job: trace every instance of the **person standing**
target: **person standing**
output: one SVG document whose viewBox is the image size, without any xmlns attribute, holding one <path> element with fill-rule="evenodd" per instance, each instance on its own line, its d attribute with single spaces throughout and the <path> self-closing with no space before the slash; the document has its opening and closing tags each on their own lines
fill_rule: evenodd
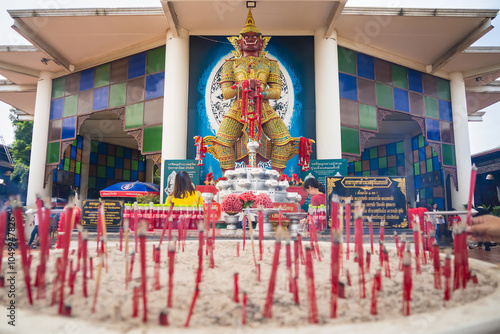
<svg viewBox="0 0 500 334">
<path fill-rule="evenodd" d="M 326 200 L 325 189 L 323 185 L 316 179 L 311 177 L 311 178 L 306 179 L 304 182 L 303 187 L 311 197 L 311 206 L 313 206 L 317 207 L 321 205 L 326 205 Z"/>
<path fill-rule="evenodd" d="M 166 198 L 165 204 L 169 205 L 188 206 L 199 205 L 203 206 L 204 202 L 200 192 L 195 189 L 191 181 L 191 179 L 188 173 L 184 171 L 176 173 L 174 184 L 173 192 Z"/>
<path fill-rule="evenodd" d="M 436 241 L 439 245 L 439 243 L 440 232 L 441 226 L 444 226 L 445 222 L 445 220 L 444 216 L 440 215 L 436 215 L 434 216 L 435 226 L 435 235 Z M 434 212 L 438 212 L 437 206 L 437 202 L 432 205 L 432 211 Z"/>
<path fill-rule="evenodd" d="M 39 221 L 38 216 L 36 211 L 32 209 L 28 209 L 26 212 L 26 213 L 28 216 L 32 215 L 33 219 L 30 224 L 30 226 L 34 226 L 33 230 L 32 230 L 30 239 L 27 245 L 30 248 L 36 236 L 39 235 L 38 230 Z"/>
</svg>

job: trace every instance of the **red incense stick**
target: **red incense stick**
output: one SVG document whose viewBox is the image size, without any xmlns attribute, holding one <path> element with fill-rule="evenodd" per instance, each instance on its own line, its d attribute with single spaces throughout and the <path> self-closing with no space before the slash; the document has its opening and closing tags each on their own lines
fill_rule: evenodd
<svg viewBox="0 0 500 334">
<path fill-rule="evenodd" d="M 238 273 L 236 272 L 233 277 L 234 279 L 234 287 L 233 300 L 235 303 L 239 303 L 239 299 L 238 284 Z"/>
<path fill-rule="evenodd" d="M 299 297 L 298 281 L 298 277 L 294 277 L 294 287 L 293 291 L 294 299 L 295 304 L 298 305 L 300 304 Z"/>
<path fill-rule="evenodd" d="M 203 260 L 203 241 L 204 239 L 203 228 L 202 224 L 200 224 L 199 229 L 199 235 L 198 242 L 199 240 L 198 247 L 199 245 L 198 252 L 198 267 L 196 279 L 196 283 L 195 281 L 197 287 L 202 280 Z"/>
<path fill-rule="evenodd" d="M 305 251 L 306 261 L 306 274 L 309 306 L 308 315 L 308 319 L 309 323 L 318 323 L 318 314 L 316 298 L 315 292 L 314 277 L 313 264 L 311 251 L 311 247 L 306 247 Z"/>
<path fill-rule="evenodd" d="M 377 305 L 378 293 L 380 290 L 379 282 L 381 281 L 380 272 L 378 269 L 373 280 L 372 293 L 371 306 L 370 310 L 370 314 L 375 315 L 377 314 Z"/>
<path fill-rule="evenodd" d="M 288 275 L 287 279 L 288 281 L 289 292 L 293 292 L 293 276 L 292 265 L 291 250 L 291 246 L 289 241 L 287 241 L 285 245 L 286 255 L 286 264 Z"/>
<path fill-rule="evenodd" d="M 441 264 L 440 266 L 439 250 L 439 246 L 436 241 L 434 241 L 433 246 L 433 257 L 434 277 L 434 285 L 435 289 L 441 289 L 441 274 L 440 270 Z"/>
<path fill-rule="evenodd" d="M 199 294 L 199 290 L 198 285 L 195 289 L 195 290 L 192 301 L 189 311 L 188 316 L 186 322 L 184 326 L 187 327 L 189 327 L 190 317 L 191 319 L 192 314 L 197 298 Z"/>
<path fill-rule="evenodd" d="M 295 273 L 295 277 L 299 278 L 299 243 L 297 239 L 295 239 L 294 242 L 294 261 Z"/>
<path fill-rule="evenodd" d="M 331 269 L 332 273 L 331 282 L 332 280 L 331 299 L 331 305 L 330 318 L 337 318 L 337 303 L 339 291 L 339 273 L 340 269 L 339 267 L 340 251 L 339 253 L 340 247 L 341 237 L 338 232 L 333 234 L 333 238 L 331 258 L 332 267 Z"/>
<path fill-rule="evenodd" d="M 445 259 L 444 272 L 443 272 L 445 279 L 444 300 L 446 301 L 450 300 L 451 294 L 451 288 L 450 284 L 451 274 L 451 261 L 450 250 L 446 250 L 446 255 Z"/>
<path fill-rule="evenodd" d="M 274 257 L 273 260 L 270 280 L 265 304 L 263 313 L 263 317 L 268 318 L 272 318 L 272 312 L 273 298 L 278 265 L 279 263 L 279 255 L 281 247 L 281 240 L 277 239 L 275 245 Z"/>
<path fill-rule="evenodd" d="M 132 317 L 134 318 L 138 316 L 139 302 L 139 295 L 140 287 L 135 287 L 133 288 L 132 311 Z"/>
<path fill-rule="evenodd" d="M 93 257 L 89 257 L 89 267 L 90 275 L 90 279 L 93 279 Z"/>
<path fill-rule="evenodd" d="M 154 267 L 154 290 L 160 290 L 160 270 L 161 252 L 160 247 L 156 247 L 155 249 L 155 253 L 154 262 L 155 262 Z"/>
<path fill-rule="evenodd" d="M 143 302 L 143 322 L 146 323 L 147 321 L 147 284 L 146 261 L 146 233 L 147 227 L 141 226 L 139 229 L 138 233 L 140 245 L 141 269 L 141 283 Z"/>
<path fill-rule="evenodd" d="M 258 212 L 258 216 L 259 234 L 259 245 L 260 261 L 262 261 L 263 257 L 263 238 L 264 234 L 263 221 L 263 214 L 262 210 L 259 210 Z"/>
<path fill-rule="evenodd" d="M 168 318 L 168 310 L 164 309 L 160 311 L 159 318 L 159 325 L 162 326 L 167 326 L 169 325 Z"/>
<path fill-rule="evenodd" d="M 351 198 L 349 197 L 345 199 L 345 205 L 346 233 L 346 259 L 349 260 L 349 252 L 350 234 L 350 230 L 351 210 Z"/>
<path fill-rule="evenodd" d="M 410 306 L 411 296 L 412 282 L 410 262 L 410 253 L 406 252 L 404 255 L 403 270 L 403 315 L 410 315 Z"/>
<path fill-rule="evenodd" d="M 168 281 L 168 288 L 167 303 L 167 307 L 172 307 L 173 285 L 173 279 L 175 260 L 175 244 L 169 243 L 168 254 L 169 263 L 168 272 L 169 276 Z"/>
<path fill-rule="evenodd" d="M 13 204 L 13 209 L 15 220 L 16 229 L 17 233 L 18 243 L 20 250 L 24 276 L 25 286 L 27 290 L 27 294 L 29 302 L 32 306 L 33 303 L 31 290 L 30 277 L 26 245 L 24 225 L 24 219 L 22 213 L 22 208 L 20 202 L 16 201 Z"/>
<path fill-rule="evenodd" d="M 299 247 L 299 253 L 301 261 L 301 264 L 304 265 L 305 263 L 305 258 L 302 245 L 302 238 L 300 234 L 297 234 L 297 238 Z"/>
<path fill-rule="evenodd" d="M 243 231 L 242 244 L 242 248 L 243 252 L 245 250 L 246 230 L 246 215 L 243 215 L 242 227 Z"/>
<path fill-rule="evenodd" d="M 384 245 L 383 249 L 384 265 L 385 273 L 385 277 L 391 278 L 390 266 L 389 259 L 389 255 L 388 251 Z"/>
<path fill-rule="evenodd" d="M 246 323 L 246 317 L 247 299 L 247 293 L 245 292 L 243 292 L 242 303 L 242 324 L 245 325 Z"/>
<path fill-rule="evenodd" d="M 374 253 L 373 238 L 373 225 L 372 218 L 370 217 L 368 217 L 369 228 L 370 244 L 371 248 L 371 252 Z M 380 229 L 381 231 L 383 227 L 382 226 L 383 222 L 381 221 Z M 383 239 L 381 236 L 380 240 L 382 241 Z"/>
<path fill-rule="evenodd" d="M 88 231 L 84 230 L 82 234 L 82 259 L 83 263 L 82 284 L 82 289 L 83 297 L 87 298 L 88 297 L 87 286 L 87 259 L 88 253 L 87 255 L 88 249 Z"/>
<path fill-rule="evenodd" d="M 240 244 L 238 241 L 236 244 L 236 257 L 239 257 L 240 255 Z"/>
<path fill-rule="evenodd" d="M 119 249 L 121 253 L 123 250 L 122 244 L 123 238 L 123 229 L 121 226 L 119 229 Z"/>
<path fill-rule="evenodd" d="M 370 272 L 371 258 L 371 252 L 367 250 L 366 253 L 366 272 L 368 273 Z"/>
</svg>

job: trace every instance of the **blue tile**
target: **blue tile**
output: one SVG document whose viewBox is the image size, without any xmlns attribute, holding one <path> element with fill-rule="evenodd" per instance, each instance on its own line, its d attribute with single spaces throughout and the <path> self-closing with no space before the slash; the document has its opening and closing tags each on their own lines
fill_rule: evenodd
<svg viewBox="0 0 500 334">
<path fill-rule="evenodd" d="M 70 155 L 71 159 L 75 160 L 76 159 L 77 149 L 75 146 L 71 145 L 71 150 Z"/>
<path fill-rule="evenodd" d="M 423 148 L 419 148 L 419 161 L 424 161 L 426 160 L 426 156 L 425 147 L 421 147 Z"/>
<path fill-rule="evenodd" d="M 131 149 L 129 148 L 124 148 L 124 158 L 130 159 L 131 157 Z"/>
<path fill-rule="evenodd" d="M 430 119 L 426 119 L 427 140 L 439 141 L 441 140 L 440 135 L 439 121 L 438 120 Z"/>
<path fill-rule="evenodd" d="M 131 174 L 131 181 L 135 181 L 138 180 L 138 171 L 133 171 L 132 169 Z"/>
<path fill-rule="evenodd" d="M 96 165 L 97 165 L 98 161 L 98 154 L 94 152 L 92 152 L 91 151 L 90 156 L 89 164 Z"/>
<path fill-rule="evenodd" d="M 348 173 L 354 173 L 354 162 L 349 162 L 348 165 Z"/>
<path fill-rule="evenodd" d="M 75 184 L 73 184 L 77 187 L 81 186 L 80 185 L 80 174 L 75 174 Z"/>
<path fill-rule="evenodd" d="M 145 163 L 143 161 L 139 161 L 138 166 L 138 171 L 143 172 L 145 171 Z"/>
<path fill-rule="evenodd" d="M 63 169 L 64 167 L 64 159 L 65 158 L 61 159 L 60 163 L 57 168 L 59 169 Z"/>
<path fill-rule="evenodd" d="M 396 158 L 397 166 L 405 166 L 405 159 L 404 154 L 397 154 Z"/>
<path fill-rule="evenodd" d="M 444 210 L 444 199 L 442 198 L 435 198 L 433 199 L 436 204 L 437 204 L 437 208 L 441 210 Z"/>
<path fill-rule="evenodd" d="M 433 157 L 432 160 L 433 170 L 436 171 L 441 169 L 441 165 L 439 161 L 438 157 Z"/>
<path fill-rule="evenodd" d="M 105 188 L 106 186 L 106 179 L 104 178 L 97 178 L 96 183 L 96 188 L 101 190 Z"/>
<path fill-rule="evenodd" d="M 431 188 L 427 188 L 425 189 L 426 193 L 426 197 L 428 198 L 432 198 L 433 196 L 433 189 Z"/>
<path fill-rule="evenodd" d="M 83 149 L 83 137 L 81 136 L 77 136 L 77 148 Z"/>
<path fill-rule="evenodd" d="M 110 179 L 114 179 L 115 173 L 115 168 L 113 167 L 106 167 L 106 178 Z"/>
<path fill-rule="evenodd" d="M 99 154 L 103 154 L 107 155 L 107 152 L 108 148 L 107 143 L 99 142 L 98 151 Z"/>
<path fill-rule="evenodd" d="M 380 176 L 388 176 L 388 169 L 386 168 L 381 168 L 383 169 L 379 169 L 378 174 Z"/>
<path fill-rule="evenodd" d="M 380 167 L 377 166 L 379 166 L 378 162 L 378 158 L 374 158 L 376 159 L 371 159 L 370 162 L 370 170 L 376 170 Z"/>
<path fill-rule="evenodd" d="M 418 140 L 418 136 L 416 136 L 412 138 L 412 150 L 414 150 L 418 149 L 419 145 Z"/>
<path fill-rule="evenodd" d="M 61 99 L 53 100 L 51 101 L 50 114 L 50 120 L 62 118 L 63 112 L 64 99 L 62 97 Z"/>
<path fill-rule="evenodd" d="M 94 68 L 90 68 L 92 69 L 88 69 L 81 72 L 80 81 L 80 89 L 78 90 L 83 91 L 88 90 L 93 88 L 94 80 Z"/>
<path fill-rule="evenodd" d="M 145 98 L 146 100 L 164 96 L 164 80 L 165 74 L 166 73 L 162 72 L 156 74 L 150 75 L 146 77 L 146 87 Z"/>
<path fill-rule="evenodd" d="M 340 97 L 345 98 L 352 100 L 357 101 L 357 84 L 356 77 L 342 73 L 339 73 L 339 79 Z"/>
<path fill-rule="evenodd" d="M 397 155 L 396 154 L 396 143 L 391 143 L 393 144 L 388 144 L 387 147 L 387 156 Z"/>
<path fill-rule="evenodd" d="M 447 121 L 452 122 L 452 111 L 451 102 L 439 99 L 439 109 L 440 119 L 443 120 Z"/>
<path fill-rule="evenodd" d="M 123 158 L 121 158 L 117 157 L 115 161 L 115 167 L 118 168 L 123 168 Z"/>
<path fill-rule="evenodd" d="M 369 149 L 365 149 L 361 154 L 361 160 L 366 160 L 370 159 L 370 152 L 369 152 L 370 150 Z"/>
<path fill-rule="evenodd" d="M 422 85 L 422 77 L 421 72 L 416 71 L 411 69 L 408 69 L 408 73 L 409 87 L 410 90 L 422 93 L 423 92 Z"/>
<path fill-rule="evenodd" d="M 357 53 L 357 60 L 358 76 L 360 76 L 369 79 L 374 80 L 374 62 L 373 57 L 359 53 Z"/>
<path fill-rule="evenodd" d="M 93 111 L 101 110 L 103 109 L 107 109 L 108 107 L 109 85 L 104 87 L 98 88 L 94 90 L 93 109 Z"/>
<path fill-rule="evenodd" d="M 397 88 L 394 87 L 394 105 L 395 109 L 400 111 L 409 112 L 409 102 L 408 91 Z"/>
<path fill-rule="evenodd" d="M 129 57 L 128 72 L 128 79 L 131 79 L 145 74 L 146 66 L 146 53 L 141 53 Z"/>
<path fill-rule="evenodd" d="M 416 189 L 420 189 L 421 187 L 420 179 L 420 175 L 415 175 L 415 187 Z"/>
<path fill-rule="evenodd" d="M 54 184 L 57 180 L 57 169 L 53 169 L 53 182 Z"/>
<path fill-rule="evenodd" d="M 62 132 L 61 139 L 72 139 L 75 137 L 76 125 L 76 117 L 71 117 L 69 118 L 63 119 L 62 124 Z"/>
<path fill-rule="evenodd" d="M 363 176 L 363 173 L 361 172 L 355 172 L 354 175 L 357 176 Z"/>
</svg>

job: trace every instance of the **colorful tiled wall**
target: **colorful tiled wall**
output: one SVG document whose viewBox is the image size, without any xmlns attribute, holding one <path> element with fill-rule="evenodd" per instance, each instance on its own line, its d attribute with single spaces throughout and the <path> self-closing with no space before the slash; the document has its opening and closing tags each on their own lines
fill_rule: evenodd
<svg viewBox="0 0 500 334">
<path fill-rule="evenodd" d="M 378 132 L 377 111 L 379 109 L 410 114 L 415 117 L 420 117 L 425 123 L 424 139 L 440 144 L 442 153 L 442 164 L 451 167 L 455 167 L 455 158 L 450 89 L 449 81 L 424 73 L 344 48 L 339 46 L 338 50 L 342 148 L 343 155 L 357 156 L 361 155 L 360 138 L 360 131 Z"/>
<path fill-rule="evenodd" d="M 406 176 L 404 149 L 404 141 L 399 142 L 366 149 L 362 152 L 360 161 L 354 161 L 348 162 L 348 176 Z"/>
<path fill-rule="evenodd" d="M 128 148 L 96 141 L 91 141 L 91 148 L 89 164 L 89 171 L 88 186 L 89 190 L 96 189 L 101 190 L 115 183 L 127 181 L 145 181 L 145 159 L 138 150 Z"/>
<path fill-rule="evenodd" d="M 46 164 L 52 164 L 60 161 L 60 153 L 61 141 L 71 140 L 76 137 L 77 117 L 99 111 L 121 107 L 125 107 L 125 131 L 143 129 L 143 141 L 142 154 L 161 152 L 161 137 L 163 117 L 164 76 L 165 66 L 165 46 L 144 52 L 53 80 L 49 130 L 49 139 Z"/>
<path fill-rule="evenodd" d="M 68 185 L 76 187 L 80 187 L 81 161 L 82 163 L 83 137 L 77 136 L 73 143 L 74 144 L 69 145 L 65 151 L 64 155 L 56 169 L 53 170 L 53 184 L 61 184 Z"/>
<path fill-rule="evenodd" d="M 421 203 L 431 204 L 436 203 L 441 210 L 445 209 L 444 200 L 444 179 L 442 166 L 439 161 L 437 153 L 427 142 L 422 135 L 412 137 L 412 146 L 414 167 L 415 183 L 415 188 L 418 191 Z"/>
</svg>

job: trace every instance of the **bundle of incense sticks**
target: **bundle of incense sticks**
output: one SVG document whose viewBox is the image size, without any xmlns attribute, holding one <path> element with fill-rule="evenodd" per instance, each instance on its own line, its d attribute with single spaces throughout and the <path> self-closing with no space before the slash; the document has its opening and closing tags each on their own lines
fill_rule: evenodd
<svg viewBox="0 0 500 334">
<path fill-rule="evenodd" d="M 275 284 L 277 272 L 279 261 L 279 255 L 281 247 L 281 229 L 276 234 L 276 238 L 274 254 L 271 273 L 270 282 L 269 282 L 267 295 L 263 313 L 263 317 L 268 318 L 272 318 L 272 309 L 274 292 L 275 288 Z"/>
<path fill-rule="evenodd" d="M 364 258 L 363 249 L 363 238 L 362 221 L 362 217 L 363 209 L 360 202 L 356 202 L 355 211 L 355 246 L 358 263 L 359 273 L 359 280 L 360 298 L 366 298 L 365 284 L 364 265 L 363 256 Z"/>
<path fill-rule="evenodd" d="M 372 254 L 374 252 L 373 239 L 373 222 L 371 217 L 367 217 L 367 218 L 369 225 L 369 230 L 370 244 Z M 382 222 L 381 223 L 382 225 Z"/>
<path fill-rule="evenodd" d="M 439 254 L 439 246 L 436 241 L 434 241 L 433 246 L 433 257 L 434 277 L 434 285 L 435 289 L 441 289 L 441 268 Z"/>
<path fill-rule="evenodd" d="M 381 275 L 380 270 L 377 270 L 373 280 L 372 293 L 371 306 L 370 310 L 370 314 L 375 315 L 378 313 L 377 310 L 377 304 L 378 294 L 381 289 L 381 283 L 380 285 L 381 279 Z"/>
<path fill-rule="evenodd" d="M 308 312 L 308 319 L 309 323 L 318 323 L 318 312 L 316 299 L 314 279 L 314 275 L 312 255 L 311 247 L 305 247 L 306 265 L 306 275 L 307 285 L 308 303 L 309 307 Z"/>
<path fill-rule="evenodd" d="M 160 290 L 160 269 L 161 255 L 161 251 L 160 247 L 155 247 L 154 256 L 154 287 L 153 285 L 154 290 Z"/>
<path fill-rule="evenodd" d="M 350 235 L 350 231 L 351 211 L 351 198 L 349 197 L 345 199 L 345 205 L 346 233 L 346 258 L 348 261 L 349 257 L 349 251 Z"/>
<path fill-rule="evenodd" d="M 337 318 L 337 303 L 339 291 L 339 273 L 340 269 L 339 266 L 340 252 L 341 234 L 337 231 L 333 233 L 333 239 L 331 251 L 331 280 L 332 284 L 331 295 L 331 305 L 330 318 Z"/>
<path fill-rule="evenodd" d="M 403 315 L 410 315 L 410 304 L 411 298 L 412 280 L 411 265 L 410 252 L 408 251 L 404 254 L 403 267 Z"/>
<path fill-rule="evenodd" d="M 385 273 L 385 277 L 391 278 L 390 266 L 389 259 L 389 255 L 388 251 L 384 245 L 383 249 L 384 267 Z"/>
<path fill-rule="evenodd" d="M 41 199 L 37 196 L 36 202 L 39 224 L 40 253 L 40 263 L 37 274 L 38 280 L 37 279 L 38 284 L 37 299 L 41 298 L 45 298 L 45 294 L 46 282 L 45 278 L 46 268 L 46 264 L 49 247 L 48 246 L 49 240 L 50 214 L 50 208 L 43 208 Z M 3 233 L 3 229 L 0 227 L 0 232 Z M 3 240 L 0 244 L 3 246 Z"/>
<path fill-rule="evenodd" d="M 147 303 L 147 284 L 146 261 L 146 239 L 147 227 L 143 225 L 139 227 L 138 233 L 140 245 L 141 269 L 141 285 L 143 301 L 143 322 L 146 323 L 147 321 L 147 310 L 148 312 Z"/>
<path fill-rule="evenodd" d="M 73 209 L 73 204 L 71 204 L 66 211 L 65 218 L 66 216 L 66 221 L 64 227 L 64 238 L 62 263 L 61 272 L 60 276 L 61 276 L 60 292 L 59 301 L 59 314 L 63 314 L 64 298 L 64 290 L 66 274 L 67 266 L 68 264 L 69 248 L 71 240 L 71 234 L 75 220 L 76 214 L 76 210 Z"/>
<path fill-rule="evenodd" d="M 239 276 L 237 272 L 233 274 L 234 286 L 233 300 L 235 303 L 239 303 L 239 293 L 238 280 L 238 276 Z"/>
<path fill-rule="evenodd" d="M 83 263 L 82 282 L 82 289 L 83 297 L 87 298 L 88 297 L 87 288 L 87 266 L 88 246 L 88 231 L 84 230 L 82 234 L 82 258 Z"/>
<path fill-rule="evenodd" d="M 15 223 L 17 234 L 19 248 L 20 250 L 23 269 L 25 285 L 29 302 L 32 306 L 33 303 L 31 290 L 30 277 L 29 267 L 25 236 L 24 224 L 24 220 L 22 210 L 22 205 L 19 199 L 12 201 L 12 206 L 15 219 Z"/>
<path fill-rule="evenodd" d="M 242 300 L 242 324 L 245 325 L 246 323 L 246 317 L 247 299 L 247 294 L 248 293 L 244 292 L 241 294 L 243 295 Z"/>
<path fill-rule="evenodd" d="M 414 248 L 415 252 L 415 259 L 416 273 L 418 276 L 421 272 L 420 259 L 420 247 L 418 231 L 419 221 L 418 223 L 418 218 L 417 216 L 416 221 L 416 222 L 413 227 Z"/>
<path fill-rule="evenodd" d="M 168 288 L 167 303 L 167 307 L 172 307 L 173 285 L 173 279 L 175 260 L 175 241 L 174 243 L 170 242 L 168 246 L 168 264 L 169 262 L 168 271 L 169 276 L 168 281 Z"/>
<path fill-rule="evenodd" d="M 340 198 L 337 194 L 333 194 L 331 198 L 331 229 L 334 230 L 332 229 L 338 230 L 339 228 L 339 221 L 338 217 L 339 207 Z"/>
<path fill-rule="evenodd" d="M 444 282 L 445 287 L 444 292 L 444 300 L 446 301 L 450 300 L 451 294 L 451 288 L 450 284 L 451 274 L 451 250 L 446 248 L 445 252 L 446 256 L 445 257 L 445 261 L 443 274 L 445 278 L 445 284 Z"/>
</svg>

